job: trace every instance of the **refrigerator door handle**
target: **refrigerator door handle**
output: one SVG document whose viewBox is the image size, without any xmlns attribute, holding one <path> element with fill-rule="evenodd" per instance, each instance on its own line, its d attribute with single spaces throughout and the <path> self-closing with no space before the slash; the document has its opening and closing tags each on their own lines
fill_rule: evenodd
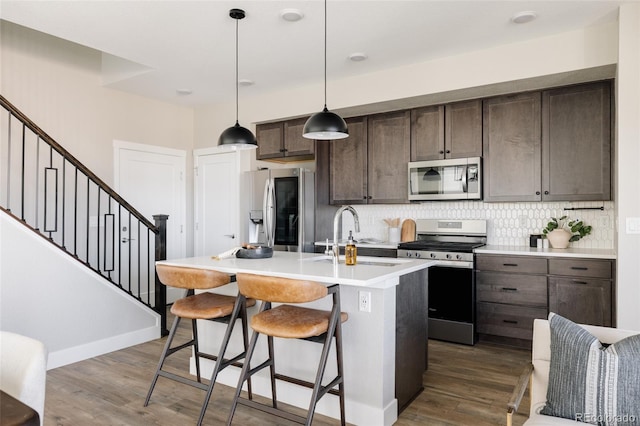
<svg viewBox="0 0 640 426">
<path fill-rule="evenodd" d="M 271 247 L 270 236 L 270 232 L 269 199 L 269 193 L 270 195 L 269 186 L 270 181 L 268 178 L 265 182 L 265 185 L 263 193 L 263 215 L 264 227 L 266 242 L 268 247 Z"/>
<path fill-rule="evenodd" d="M 275 192 L 274 183 L 273 179 L 268 179 L 265 185 L 265 189 L 264 202 L 265 210 L 264 214 L 265 218 L 265 234 L 267 242 L 268 247 L 272 247 L 275 243 L 275 214 L 274 210 L 275 208 Z"/>
<path fill-rule="evenodd" d="M 275 183 L 273 178 L 271 178 L 269 188 L 269 212 L 270 218 L 269 220 L 270 226 L 269 230 L 270 234 L 270 247 L 274 247 L 275 243 L 276 215 L 276 210 L 275 212 L 276 207 L 275 194 Z"/>
</svg>

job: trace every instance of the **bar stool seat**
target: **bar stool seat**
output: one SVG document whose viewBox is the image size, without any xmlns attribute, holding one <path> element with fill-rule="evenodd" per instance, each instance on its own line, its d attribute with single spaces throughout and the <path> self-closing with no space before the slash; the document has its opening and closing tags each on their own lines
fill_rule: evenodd
<svg viewBox="0 0 640 426">
<path fill-rule="evenodd" d="M 238 367 L 244 366 L 239 361 L 245 357 L 248 347 L 247 307 L 255 306 L 256 300 L 251 298 L 228 296 L 204 291 L 196 294 L 194 290 L 208 290 L 229 284 L 232 280 L 229 275 L 218 271 L 157 264 L 156 269 L 159 279 L 164 285 L 185 289 L 185 297 L 175 301 L 170 310 L 175 318 L 143 406 L 147 406 L 159 377 L 163 377 L 204 390 L 206 394 L 197 423 L 201 425 L 219 372 L 230 365 Z M 218 354 L 214 355 L 200 351 L 198 339 L 197 320 L 210 320 L 227 324 Z M 175 373 L 163 370 L 165 359 L 177 351 L 193 347 L 196 372 L 196 381 Z M 229 358 L 225 358 L 227 347 L 237 319 L 241 319 L 244 351 Z M 192 339 L 178 346 L 171 346 L 182 318 L 192 320 Z M 208 385 L 201 382 L 200 357 L 216 361 Z M 251 382 L 248 383 L 249 398 L 252 398 Z"/>
<path fill-rule="evenodd" d="M 254 316 L 251 321 L 251 328 L 259 333 L 275 337 L 286 338 L 296 338 L 300 339 L 318 336 L 328 331 L 331 313 L 327 311 L 288 305 L 281 305 L 269 310 L 264 311 L 259 314 Z M 341 313 L 341 322 L 345 322 L 348 318 L 347 313 Z"/>
<path fill-rule="evenodd" d="M 344 380 L 343 376 L 341 324 L 348 320 L 348 315 L 340 311 L 339 285 L 327 286 L 323 284 L 311 281 L 238 273 L 237 279 L 240 296 L 262 300 L 260 311 L 251 320 L 252 335 L 245 361 L 238 383 L 227 423 L 231 424 L 238 404 L 240 404 L 303 424 L 311 425 L 317 403 L 327 392 L 339 397 L 341 425 L 345 425 L 344 392 Z M 303 339 L 323 343 L 314 383 L 276 373 L 273 337 Z M 312 392 L 306 417 L 300 416 L 279 408 L 276 391 L 276 379 L 311 388 Z M 252 375 L 266 367 L 270 368 L 271 390 L 272 396 L 270 405 L 239 397 L 244 383 L 249 380 Z M 267 336 L 268 350 L 268 359 L 254 368 L 250 367 L 260 333 Z M 322 384 L 331 344 L 335 339 L 337 375 L 325 385 Z M 322 299 L 328 295 L 332 296 L 332 306 L 330 311 L 290 305 Z M 272 303 L 285 303 L 273 308 Z"/>
<path fill-rule="evenodd" d="M 206 292 L 201 293 L 176 300 L 171 307 L 170 312 L 177 317 L 192 319 L 210 319 L 224 317 L 232 314 L 235 302 L 237 297 L 217 294 Z M 255 305 L 255 300 L 250 300 L 251 306 Z"/>
</svg>

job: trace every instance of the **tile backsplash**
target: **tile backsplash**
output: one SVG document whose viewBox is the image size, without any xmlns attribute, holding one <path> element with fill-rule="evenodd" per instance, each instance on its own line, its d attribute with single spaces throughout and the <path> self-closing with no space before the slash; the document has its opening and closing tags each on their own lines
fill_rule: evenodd
<svg viewBox="0 0 640 426">
<path fill-rule="evenodd" d="M 369 237 L 387 241 L 387 226 L 383 220 L 384 218 L 416 219 L 487 219 L 487 240 L 490 245 L 525 246 L 529 245 L 529 234 L 539 234 L 551 217 L 560 217 L 567 214 L 571 219 L 581 219 L 588 225 L 593 227 L 591 234 L 576 242 L 571 243 L 571 247 L 582 248 L 614 249 L 615 215 L 614 202 L 577 202 L 485 203 L 481 201 L 454 201 L 450 202 L 432 202 L 397 205 L 354 205 L 360 219 L 360 232 L 356 237 Z M 347 236 L 350 229 L 354 229 L 352 215 L 344 214 L 343 219 L 343 236 Z M 581 210 L 565 211 L 564 208 L 583 208 L 586 207 L 604 207 L 604 210 Z"/>
</svg>

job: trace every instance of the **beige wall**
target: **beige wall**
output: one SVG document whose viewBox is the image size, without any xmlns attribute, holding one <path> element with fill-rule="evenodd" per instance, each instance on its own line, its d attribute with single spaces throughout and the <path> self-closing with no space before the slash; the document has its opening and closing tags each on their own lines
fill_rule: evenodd
<svg viewBox="0 0 640 426">
<path fill-rule="evenodd" d="M 100 52 L 3 21 L 1 27 L 1 66 L 0 93 L 108 184 L 113 185 L 113 139 L 187 150 L 193 149 L 194 114 L 192 109 L 153 100 L 129 94 L 102 86 Z"/>
<path fill-rule="evenodd" d="M 617 192 L 616 197 L 618 217 L 617 251 L 618 255 L 618 327 L 640 330 L 640 234 L 627 234 L 626 229 L 627 218 L 640 218 L 640 178 L 637 173 L 640 162 L 640 3 L 622 5 L 619 16 L 620 28 L 619 59 L 617 85 L 617 143 L 616 150 Z"/>
</svg>

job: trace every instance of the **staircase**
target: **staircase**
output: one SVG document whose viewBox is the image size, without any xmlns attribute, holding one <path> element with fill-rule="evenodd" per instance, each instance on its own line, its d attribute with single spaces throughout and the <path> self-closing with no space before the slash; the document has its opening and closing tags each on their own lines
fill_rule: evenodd
<svg viewBox="0 0 640 426">
<path fill-rule="evenodd" d="M 0 206 L 1 210 L 133 299 L 158 313 L 161 319 L 160 329 L 163 335 L 167 335 L 166 318 L 166 288 L 158 280 L 155 273 L 155 261 L 166 259 L 166 215 L 155 215 L 153 224 L 0 94 Z M 135 240 L 138 244 L 129 244 L 130 240 Z"/>
</svg>

